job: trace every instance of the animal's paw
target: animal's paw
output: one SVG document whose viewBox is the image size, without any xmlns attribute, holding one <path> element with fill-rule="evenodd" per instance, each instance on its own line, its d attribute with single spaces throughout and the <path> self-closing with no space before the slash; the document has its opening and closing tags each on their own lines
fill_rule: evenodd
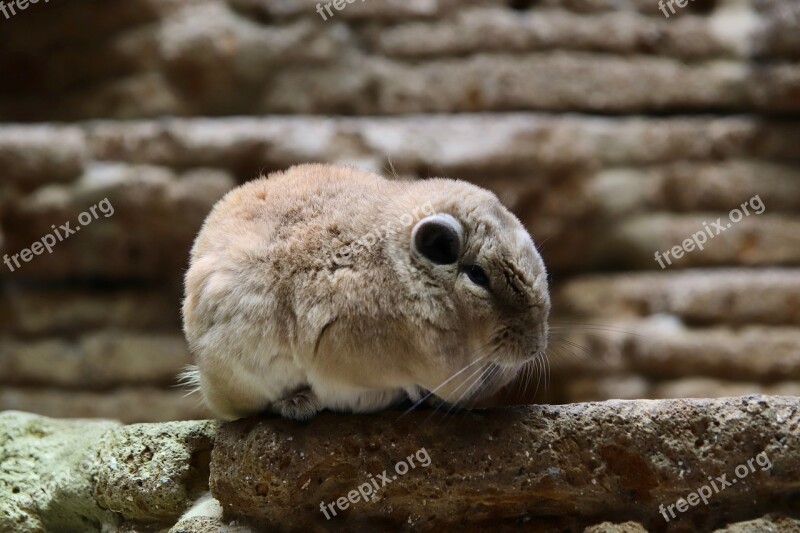
<svg viewBox="0 0 800 533">
<path fill-rule="evenodd" d="M 290 397 L 274 402 L 271 407 L 272 411 L 285 418 L 300 421 L 308 421 L 323 409 L 320 401 L 310 388 L 305 388 L 297 391 Z"/>
<path fill-rule="evenodd" d="M 448 403 L 429 391 L 419 386 L 415 386 L 404 389 L 408 399 L 411 403 L 413 409 L 423 406 L 436 409 L 451 407 Z"/>
<path fill-rule="evenodd" d="M 429 391 L 419 386 L 412 386 L 404 389 L 404 390 L 409 401 L 413 403 L 417 402 L 427 395 L 428 396 L 430 395 Z"/>
</svg>

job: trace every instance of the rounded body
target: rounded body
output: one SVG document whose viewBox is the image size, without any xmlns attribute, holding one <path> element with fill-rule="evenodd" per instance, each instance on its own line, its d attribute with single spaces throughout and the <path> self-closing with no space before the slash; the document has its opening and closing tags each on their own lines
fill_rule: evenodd
<svg viewBox="0 0 800 533">
<path fill-rule="evenodd" d="M 200 389 L 208 405 L 221 418 L 236 418 L 270 409 L 294 418 L 306 418 L 322 408 L 355 412 L 378 410 L 408 396 L 416 399 L 423 389 L 432 390 L 479 356 L 502 365 L 505 380 L 512 378 L 514 368 L 535 354 L 490 355 L 487 347 L 498 328 L 521 317 L 527 323 L 514 322 L 527 343 L 544 343 L 549 302 L 543 265 L 528 235 L 491 193 L 465 183 L 451 180 L 399 181 L 352 168 L 322 165 L 304 165 L 244 184 L 226 195 L 212 210 L 195 242 L 185 282 L 184 329 L 197 366 Z M 521 275 L 528 294 L 488 294 L 458 271 L 459 266 L 434 264 L 416 250 L 411 235 L 426 220 L 445 212 L 464 227 L 463 257 L 498 254 L 501 240 L 511 242 L 514 275 Z M 450 385 L 435 393 L 446 399 Z"/>
</svg>

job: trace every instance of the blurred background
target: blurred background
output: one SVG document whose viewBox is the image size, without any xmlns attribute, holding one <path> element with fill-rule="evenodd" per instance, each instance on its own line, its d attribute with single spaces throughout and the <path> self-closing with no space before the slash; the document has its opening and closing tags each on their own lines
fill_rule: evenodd
<svg viewBox="0 0 800 533">
<path fill-rule="evenodd" d="M 549 371 L 511 390 L 503 402 L 564 402 L 621 398 L 717 397 L 757 393 L 800 395 L 800 2 L 755 0 L 643 0 L 363 0 L 320 14 L 314 0 L 51 0 L 0 11 L 0 252 L 9 262 L 0 266 L 0 410 L 18 409 L 60 417 L 108 417 L 134 422 L 208 417 L 196 399 L 175 387 L 175 374 L 190 360 L 180 328 L 181 282 L 193 238 L 214 202 L 236 185 L 266 173 L 310 161 L 338 162 L 420 178 L 443 176 L 466 179 L 493 190 L 527 225 L 548 264 L 555 301 Z M 765 207 L 662 268 L 654 256 L 672 248 L 757 195 Z M 52 254 L 37 244 L 53 234 Z"/>
</svg>

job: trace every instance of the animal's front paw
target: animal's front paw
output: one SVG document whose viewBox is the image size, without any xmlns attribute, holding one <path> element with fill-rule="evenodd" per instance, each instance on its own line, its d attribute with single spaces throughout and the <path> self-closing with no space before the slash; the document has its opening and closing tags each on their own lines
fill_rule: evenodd
<svg viewBox="0 0 800 533">
<path fill-rule="evenodd" d="M 300 421 L 306 421 L 314 417 L 316 413 L 322 410 L 322 406 L 320 401 L 310 388 L 305 388 L 297 391 L 290 397 L 274 402 L 271 407 L 272 411 L 285 418 Z"/>
<path fill-rule="evenodd" d="M 406 387 L 404 390 L 408 400 L 413 403 L 415 403 L 422 399 L 424 396 L 429 395 L 429 391 L 419 386 L 414 386 Z"/>
<path fill-rule="evenodd" d="M 444 407 L 449 407 L 449 404 L 431 392 L 419 386 L 414 386 L 404 389 L 408 399 L 412 405 L 411 409 L 415 409 L 421 406 L 424 406 L 437 409 Z"/>
</svg>

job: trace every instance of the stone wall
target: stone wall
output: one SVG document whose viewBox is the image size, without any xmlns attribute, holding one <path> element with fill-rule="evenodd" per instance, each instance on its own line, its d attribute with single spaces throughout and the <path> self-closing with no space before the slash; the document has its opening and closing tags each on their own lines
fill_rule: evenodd
<svg viewBox="0 0 800 533">
<path fill-rule="evenodd" d="M 800 4 L 792 0 L 692 0 L 665 18 L 657 0 L 367 0 L 350 4 L 323 22 L 311 0 L 52 0 L 30 4 L 0 23 L 0 255 L 32 250 L 19 266 L 0 264 L 0 531 L 116 531 L 407 530 L 628 532 L 657 531 L 798 531 L 798 398 L 800 394 Z M 181 279 L 192 240 L 209 209 L 226 191 L 259 175 L 310 161 L 338 162 L 408 177 L 461 177 L 493 190 L 527 225 L 550 268 L 554 303 L 549 370 L 511 387 L 498 404 L 559 403 L 443 415 L 421 410 L 399 419 L 397 411 L 359 417 L 324 414 L 306 426 L 270 419 L 215 424 L 199 402 L 176 386 L 175 376 L 190 360 L 180 328 Z M 395 480 L 380 497 L 325 520 L 318 503 L 336 501 L 422 446 L 431 454 L 430 468 Z M 666 521 L 659 511 L 763 453 L 772 463 L 703 505 Z M 653 254 L 671 249 L 756 196 L 766 209 L 748 216 L 661 269 Z M 32 247 L 50 235 L 52 252 Z"/>
<path fill-rule="evenodd" d="M 14 255 L 106 198 L 115 210 L 14 270 L 0 267 L 0 409 L 20 409 L 56 416 L 95 416 L 133 422 L 207 417 L 197 400 L 174 387 L 174 376 L 189 360 L 179 327 L 180 280 L 191 241 L 208 210 L 227 190 L 260 174 L 308 161 L 342 162 L 413 177 L 440 175 L 465 178 L 494 190 L 523 220 L 540 246 L 551 272 L 556 308 L 549 383 L 509 393 L 508 402 L 728 396 L 753 393 L 799 395 L 800 387 L 800 9 L 793 3 L 762 0 L 695 0 L 666 19 L 652 0 L 429 1 L 358 1 L 324 22 L 310 0 L 135 0 L 54 2 L 33 5 L 1 23 L 0 71 L 8 73 L 0 92 L 0 227 L 3 253 Z M 766 207 L 662 270 L 654 258 L 757 194 Z"/>
</svg>

